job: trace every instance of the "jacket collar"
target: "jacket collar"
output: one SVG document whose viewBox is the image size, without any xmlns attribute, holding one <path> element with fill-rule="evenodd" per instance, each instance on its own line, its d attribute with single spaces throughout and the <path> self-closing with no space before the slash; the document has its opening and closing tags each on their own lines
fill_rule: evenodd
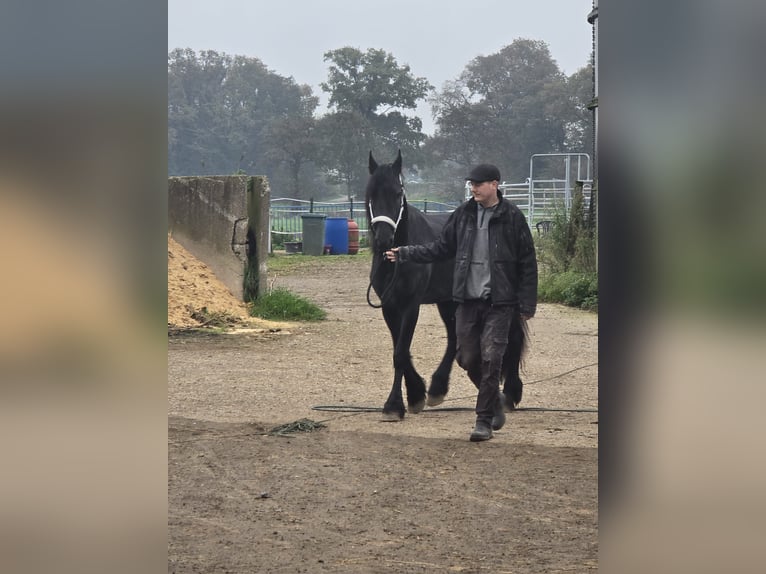
<svg viewBox="0 0 766 574">
<path fill-rule="evenodd" d="M 497 193 L 499 200 L 500 200 L 496 207 L 495 216 L 499 216 L 503 215 L 509 211 L 509 202 L 504 200 L 502 193 L 499 189 Z M 478 209 L 478 203 L 472 196 L 468 202 L 466 209 L 475 214 L 477 213 Z"/>
</svg>

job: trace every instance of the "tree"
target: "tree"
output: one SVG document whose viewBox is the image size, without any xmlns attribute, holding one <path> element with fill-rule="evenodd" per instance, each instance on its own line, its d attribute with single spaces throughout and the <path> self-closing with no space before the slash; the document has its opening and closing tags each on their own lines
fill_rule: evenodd
<svg viewBox="0 0 766 574">
<path fill-rule="evenodd" d="M 221 91 L 231 59 L 211 51 L 196 53 L 189 49 L 176 49 L 168 55 L 168 147 L 169 173 L 174 175 L 210 173 L 209 168 L 221 163 L 220 135 L 221 131 L 222 103 Z"/>
<path fill-rule="evenodd" d="M 392 109 L 415 109 L 419 100 L 424 99 L 432 87 L 425 78 L 419 78 L 412 76 L 409 65 L 399 66 L 392 55 L 382 50 L 368 49 L 365 53 L 350 46 L 324 53 L 324 60 L 333 62 L 329 69 L 327 82 L 321 84 L 322 89 L 331 94 L 329 106 L 340 111 L 358 111 L 367 121 L 372 121 Z M 381 106 L 388 108 L 380 111 Z"/>
<path fill-rule="evenodd" d="M 302 86 L 300 103 L 297 112 L 292 114 L 281 114 L 269 122 L 266 138 L 269 143 L 267 154 L 268 158 L 276 165 L 284 167 L 289 179 L 289 187 L 285 187 L 285 195 L 295 198 L 301 198 L 304 186 L 301 180 L 302 168 L 316 159 L 318 150 L 316 134 L 316 122 L 314 115 L 319 101 L 308 86 Z"/>
<path fill-rule="evenodd" d="M 195 52 L 189 49 L 177 49 L 168 54 L 168 170 L 171 175 L 227 174 L 241 170 L 268 176 L 273 189 L 283 189 L 287 195 L 300 189 L 299 178 L 302 166 L 313 158 L 313 115 L 318 103 L 309 86 L 298 86 L 292 78 L 285 78 L 269 70 L 259 59 L 241 56 L 232 57 L 212 51 Z"/>
<path fill-rule="evenodd" d="M 569 150 L 592 154 L 593 144 L 593 112 L 588 107 L 593 98 L 593 66 L 589 64 L 570 76 L 567 81 L 567 92 L 571 105 L 571 119 L 565 126 L 566 132 L 566 145 Z"/>
<path fill-rule="evenodd" d="M 447 83 L 442 91 L 431 99 L 437 125 L 437 133 L 430 147 L 435 155 L 443 161 L 457 162 L 463 169 L 480 161 L 494 163 L 500 167 L 506 181 L 522 181 L 528 172 L 529 158 L 533 153 L 565 152 L 568 121 L 572 121 L 573 104 L 567 90 L 566 78 L 560 71 L 544 42 L 525 39 L 517 39 L 497 53 L 476 58 L 469 63 L 456 81 Z"/>
<path fill-rule="evenodd" d="M 334 178 L 346 184 L 349 199 L 366 178 L 366 155 L 370 149 L 393 156 L 399 148 L 415 163 L 422 157 L 421 146 L 426 137 L 422 132 L 422 122 L 419 118 L 406 116 L 402 111 L 415 109 L 419 101 L 424 99 L 433 88 L 426 79 L 413 76 L 408 65 L 400 66 L 392 55 L 382 50 L 370 49 L 364 52 L 351 46 L 325 52 L 324 59 L 330 63 L 327 82 L 321 84 L 322 89 L 330 95 L 329 106 L 332 111 L 321 120 L 323 165 L 331 172 Z"/>
<path fill-rule="evenodd" d="M 325 116 L 318 121 L 317 130 L 317 139 L 320 143 L 319 150 L 319 161 L 327 170 L 328 179 L 332 183 L 345 185 L 349 201 L 355 195 L 354 190 L 361 190 L 367 177 L 367 163 L 362 161 L 365 150 L 375 149 L 375 142 L 368 124 L 358 111 L 339 111 Z"/>
</svg>

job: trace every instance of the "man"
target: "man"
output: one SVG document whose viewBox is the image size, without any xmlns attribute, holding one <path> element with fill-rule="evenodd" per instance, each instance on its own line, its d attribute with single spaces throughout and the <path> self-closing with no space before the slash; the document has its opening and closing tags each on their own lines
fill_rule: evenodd
<svg viewBox="0 0 766 574">
<path fill-rule="evenodd" d="M 502 393 L 499 388 L 503 357 L 506 350 L 513 313 L 519 313 L 524 322 L 535 315 L 537 294 L 537 264 L 533 239 L 525 217 L 517 207 L 502 196 L 498 188 L 501 177 L 498 167 L 490 164 L 480 164 L 473 168 L 466 179 L 471 187 L 472 198 L 460 205 L 451 215 L 438 239 L 428 244 L 396 247 L 386 252 L 387 259 L 425 263 L 455 258 L 455 270 L 453 282 L 453 299 L 459 303 L 456 315 L 457 347 L 457 361 L 478 389 L 476 405 L 476 422 L 469 440 L 476 442 L 492 439 L 492 431 L 501 429 L 505 422 Z"/>
</svg>

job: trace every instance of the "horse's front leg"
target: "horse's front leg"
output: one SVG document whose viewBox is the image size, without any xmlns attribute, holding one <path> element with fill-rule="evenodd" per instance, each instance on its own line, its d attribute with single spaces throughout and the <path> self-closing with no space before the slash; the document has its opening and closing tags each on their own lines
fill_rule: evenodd
<svg viewBox="0 0 766 574">
<path fill-rule="evenodd" d="M 395 308 L 391 308 L 384 305 L 382 310 L 385 321 L 391 334 L 393 345 L 393 352 L 394 374 L 393 384 L 389 395 L 383 407 L 383 421 L 398 421 L 403 419 L 405 414 L 405 410 L 401 386 L 403 374 L 403 370 L 397 367 L 397 350 L 400 338 L 401 325 L 402 319 L 400 314 Z"/>
<path fill-rule="evenodd" d="M 434 371 L 428 391 L 427 402 L 428 406 L 437 406 L 443 402 L 448 392 L 450 376 L 456 353 L 456 337 L 455 314 L 457 303 L 451 301 L 437 304 L 438 311 L 445 325 L 447 332 L 447 347 L 444 355 L 437 369 Z"/>
<path fill-rule="evenodd" d="M 391 334 L 393 343 L 393 355 L 394 377 L 392 388 L 388 398 L 383 408 L 383 419 L 392 421 L 404 419 L 405 409 L 401 386 L 402 378 L 404 378 L 407 389 L 408 410 L 412 413 L 417 413 L 423 410 L 425 402 L 425 384 L 422 378 L 415 370 L 411 360 L 410 348 L 418 316 L 419 307 L 416 305 L 404 311 L 393 308 L 383 307 L 383 315 Z"/>
</svg>

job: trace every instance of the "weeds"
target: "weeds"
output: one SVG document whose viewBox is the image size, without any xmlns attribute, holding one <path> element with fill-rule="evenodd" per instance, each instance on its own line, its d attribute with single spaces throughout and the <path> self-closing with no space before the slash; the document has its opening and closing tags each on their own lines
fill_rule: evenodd
<svg viewBox="0 0 766 574">
<path fill-rule="evenodd" d="M 569 212 L 562 206 L 555 212 L 549 232 L 537 238 L 536 244 L 540 273 L 538 287 L 538 300 L 559 303 L 592 311 L 598 311 L 597 234 L 595 228 L 595 219 L 593 207 L 594 195 L 592 195 L 591 209 L 585 211 L 581 187 L 576 189 Z"/>
</svg>

